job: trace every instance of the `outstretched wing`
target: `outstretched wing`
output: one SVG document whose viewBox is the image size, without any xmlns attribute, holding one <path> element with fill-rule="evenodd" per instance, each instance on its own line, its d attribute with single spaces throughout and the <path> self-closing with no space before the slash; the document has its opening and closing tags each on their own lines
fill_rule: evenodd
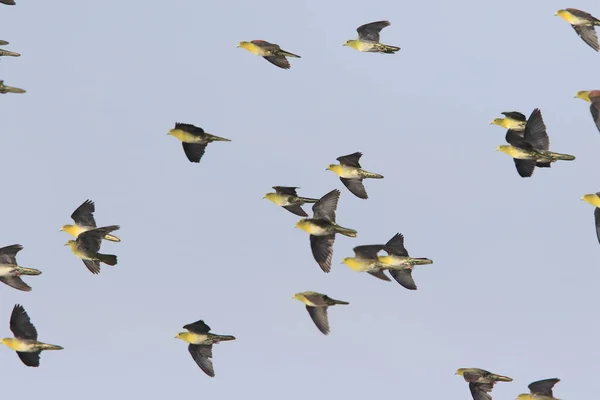
<svg viewBox="0 0 600 400">
<path fill-rule="evenodd" d="M 83 226 L 96 227 L 96 223 L 93 214 L 95 211 L 95 206 L 94 202 L 88 199 L 83 203 L 72 213 L 71 217 L 77 225 Z"/>
<path fill-rule="evenodd" d="M 204 373 L 211 377 L 215 376 L 212 360 L 212 345 L 199 345 L 189 344 L 188 349 L 189 352 L 196 363 Z"/>
<path fill-rule="evenodd" d="M 13 309 L 10 320 L 10 329 L 13 333 L 16 338 L 20 339 L 37 340 L 38 333 L 36 329 L 30 320 L 29 316 L 21 305 L 16 304 Z"/>
<path fill-rule="evenodd" d="M 358 36 L 359 34 L 359 39 L 363 41 L 376 42 L 376 43 L 380 41 L 380 31 L 384 28 L 390 25 L 390 21 L 378 21 L 376 22 L 368 23 L 361 26 L 357 28 Z"/>
<path fill-rule="evenodd" d="M 17 265 L 16 255 L 19 251 L 23 249 L 23 246 L 19 244 L 16 244 L 0 248 L 0 264 L 8 264 Z"/>
</svg>

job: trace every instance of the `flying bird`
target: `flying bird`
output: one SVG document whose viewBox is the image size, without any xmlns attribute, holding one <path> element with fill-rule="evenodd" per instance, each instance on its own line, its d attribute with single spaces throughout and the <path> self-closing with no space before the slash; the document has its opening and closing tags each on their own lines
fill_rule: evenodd
<svg viewBox="0 0 600 400">
<path fill-rule="evenodd" d="M 20 277 L 23 275 L 40 275 L 41 271 L 31 268 L 26 268 L 18 265 L 16 258 L 16 254 L 24 247 L 18 244 L 14 244 L 6 247 L 0 248 L 0 282 L 18 290 L 28 292 L 32 290 L 30 286 L 25 283 Z"/>
<path fill-rule="evenodd" d="M 385 245 L 383 249 L 389 254 L 387 255 L 378 257 L 379 261 L 384 264 L 389 271 L 390 275 L 401 285 L 407 289 L 416 291 L 417 287 L 412 277 L 412 271 L 415 265 L 422 265 L 431 264 L 434 262 L 427 258 L 414 258 L 409 256 L 408 252 L 404 246 L 404 238 L 402 234 L 396 233 Z"/>
<path fill-rule="evenodd" d="M 575 98 L 580 98 L 590 103 L 590 111 L 594 122 L 599 132 L 600 132 L 600 90 L 593 90 L 591 91 L 580 91 L 576 94 Z"/>
<path fill-rule="evenodd" d="M 238 48 L 242 48 L 256 55 L 261 56 L 266 60 L 275 65 L 283 69 L 290 69 L 291 66 L 286 57 L 301 58 L 300 56 L 281 49 L 279 45 L 262 40 L 253 40 L 249 42 L 241 41 L 237 46 Z"/>
<path fill-rule="evenodd" d="M 595 207 L 594 214 L 595 223 L 597 238 L 600 244 L 600 192 L 591 194 L 587 194 L 581 197 L 581 200 L 583 200 Z"/>
<path fill-rule="evenodd" d="M 498 146 L 496 150 L 504 153 L 515 159 L 515 165 L 518 172 L 521 177 L 531 177 L 536 166 L 542 165 L 549 168 L 550 163 L 560 160 L 575 160 L 574 156 L 549 151 L 549 138 L 546 131 L 546 127 L 541 114 L 540 110 L 536 108 L 531 114 L 525 126 L 522 140 L 514 140 L 513 144 Z"/>
<path fill-rule="evenodd" d="M 384 269 L 385 264 L 381 263 L 378 258 L 378 252 L 382 250 L 386 245 L 363 245 L 354 247 L 353 250 L 355 257 L 347 257 L 342 260 L 342 263 L 346 265 L 353 270 L 359 272 L 366 272 L 375 277 L 385 281 L 391 281 L 391 279 L 386 276 L 384 272 L 385 268 Z"/>
<path fill-rule="evenodd" d="M 8 86 L 4 84 L 4 80 L 0 80 L 0 94 L 13 93 L 26 93 L 26 91 L 20 88 Z"/>
<path fill-rule="evenodd" d="M 596 51 L 600 51 L 597 34 L 594 27 L 600 25 L 600 21 L 589 13 L 573 8 L 567 8 L 556 11 L 555 15 L 559 16 L 565 20 L 570 24 L 581 39 L 588 45 Z"/>
<path fill-rule="evenodd" d="M 65 232 L 76 238 L 83 232 L 88 231 L 97 227 L 93 214 L 95 211 L 95 206 L 94 202 L 88 199 L 81 204 L 71 215 L 71 220 L 72 218 L 76 225 L 63 225 L 60 230 Z M 103 239 L 115 242 L 120 242 L 119 238 L 113 235 L 108 234 L 103 237 Z"/>
<path fill-rule="evenodd" d="M 13 0 L 0 0 L 0 3 L 7 5 L 16 5 L 15 1 Z"/>
<path fill-rule="evenodd" d="M 554 398 L 552 389 L 556 383 L 560 382 L 560 379 L 556 378 L 551 378 L 532 382 L 528 387 L 531 393 L 527 394 L 519 394 L 517 398 L 519 400 L 559 400 Z"/>
<path fill-rule="evenodd" d="M 364 199 L 368 198 L 365 187 L 362 183 L 363 179 L 371 178 L 376 179 L 384 179 L 382 175 L 366 171 L 362 169 L 359 160 L 362 156 L 362 152 L 357 152 L 347 155 L 341 156 L 336 159 L 341 164 L 330 164 L 326 169 L 331 171 L 338 175 L 343 184 L 347 187 L 349 191 L 359 198 Z"/>
<path fill-rule="evenodd" d="M 306 305 L 306 308 L 312 320 L 321 333 L 327 336 L 330 332 L 327 310 L 328 307 L 335 305 L 348 305 L 348 302 L 333 299 L 324 294 L 310 291 L 305 291 L 307 292 L 296 293 L 293 298 L 300 301 Z"/>
<path fill-rule="evenodd" d="M 319 200 L 317 199 L 302 197 L 298 196 L 296 190 L 299 187 L 274 186 L 275 193 L 268 193 L 263 197 L 269 200 L 275 204 L 282 207 L 292 213 L 299 216 L 306 217 L 309 215 L 302 209 L 302 205 L 309 203 L 315 203 Z"/>
<path fill-rule="evenodd" d="M 107 234 L 120 228 L 118 225 L 114 225 L 104 227 L 91 229 L 81 233 L 77 236 L 76 240 L 69 240 L 64 246 L 70 246 L 71 250 L 77 257 L 81 259 L 90 272 L 94 274 L 100 273 L 100 262 L 104 263 L 108 265 L 113 266 L 117 264 L 117 256 L 109 254 L 103 254 L 99 253 L 101 241 Z"/>
<path fill-rule="evenodd" d="M 359 26 L 357 29 L 358 35 L 358 39 L 354 40 L 347 40 L 344 45 L 355 49 L 361 52 L 372 52 L 388 54 L 393 54 L 401 49 L 398 47 L 380 43 L 380 31 L 384 28 L 392 24 L 388 21 L 379 21 L 370 23 Z"/>
<path fill-rule="evenodd" d="M 498 375 L 482 369 L 476 368 L 459 368 L 454 375 L 462 375 L 466 382 L 469 382 L 469 387 L 473 400 L 491 400 L 492 398 L 490 394 L 496 382 L 510 382 L 514 380 L 509 377 Z"/>
<path fill-rule="evenodd" d="M 190 354 L 196 363 L 204 373 L 211 377 L 215 376 L 213 365 L 211 358 L 213 357 L 212 350 L 213 344 L 217 344 L 222 341 L 229 341 L 237 339 L 233 336 L 229 335 L 220 335 L 208 332 L 212 329 L 202 320 L 182 326 L 189 332 L 180 332 L 174 337 L 189 343 L 188 350 Z"/>
<path fill-rule="evenodd" d="M 21 305 L 16 304 L 13 309 L 10 320 L 10 330 L 13 332 L 14 338 L 3 338 L 2 343 L 8 347 L 16 351 L 19 358 L 27 367 L 39 367 L 41 351 L 48 350 L 63 350 L 63 347 L 44 343 L 37 341 L 38 334 L 36 328 L 31 322 L 29 316 Z"/>
<path fill-rule="evenodd" d="M 202 128 L 186 123 L 176 123 L 175 128 L 170 130 L 167 134 L 173 136 L 182 142 L 183 149 L 189 161 L 195 163 L 199 163 L 205 152 L 207 144 L 216 141 L 230 142 L 231 140 L 213 135 L 205 132 Z"/>
<path fill-rule="evenodd" d="M 313 214 L 313 218 L 305 218 L 298 221 L 294 226 L 310 234 L 310 238 L 311 250 L 314 258 L 325 273 L 330 272 L 335 238 L 335 234 L 339 233 L 349 237 L 356 237 L 358 231 L 351 229 L 342 227 L 336 223 L 336 209 L 340 194 L 340 190 L 334 189 L 322 197 L 312 206 Z"/>
</svg>

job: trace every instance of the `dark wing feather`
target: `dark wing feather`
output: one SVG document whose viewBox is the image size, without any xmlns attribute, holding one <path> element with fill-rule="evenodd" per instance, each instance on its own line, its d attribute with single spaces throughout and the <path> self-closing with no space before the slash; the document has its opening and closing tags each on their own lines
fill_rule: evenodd
<svg viewBox="0 0 600 400">
<path fill-rule="evenodd" d="M 95 206 L 94 202 L 88 199 L 77 208 L 71 215 L 71 217 L 77 225 L 85 226 L 96 227 L 96 223 L 93 214 L 95 211 Z"/>
<path fill-rule="evenodd" d="M 520 176 L 524 178 L 527 177 L 531 177 L 533 174 L 534 170 L 536 166 L 536 161 L 534 160 L 529 160 L 513 159 L 515 164 L 515 166 Z"/>
<path fill-rule="evenodd" d="M 195 322 L 186 325 L 182 327 L 189 331 L 194 333 L 201 334 L 207 333 L 212 329 L 206 324 L 205 324 L 203 320 L 199 320 Z"/>
<path fill-rule="evenodd" d="M 600 208 L 596 208 L 594 212 L 595 224 L 596 228 L 597 238 L 600 244 Z"/>
<path fill-rule="evenodd" d="M 88 252 L 96 253 L 100 249 L 101 243 L 102 238 L 107 234 L 120 228 L 118 225 L 111 225 L 113 226 L 108 226 L 89 230 L 80 234 L 76 239 L 79 248 Z"/>
<path fill-rule="evenodd" d="M 17 354 L 20 359 L 26 366 L 31 367 L 39 367 L 40 359 L 40 351 L 36 351 L 38 352 L 17 352 Z"/>
<path fill-rule="evenodd" d="M 593 118 L 595 124 L 599 132 L 600 132 L 600 112 L 598 107 L 600 107 L 600 98 L 597 97 L 592 99 L 592 103 L 590 106 L 590 111 Z"/>
<path fill-rule="evenodd" d="M 330 331 L 329 326 L 327 311 L 327 307 L 312 307 L 307 305 L 306 308 L 310 316 L 314 323 L 321 333 L 328 335 Z"/>
<path fill-rule="evenodd" d="M 327 220 L 331 222 L 335 222 L 336 218 L 336 210 L 338 202 L 341 193 L 338 189 L 334 189 L 322 197 L 312 206 L 313 214 L 314 218 Z"/>
<path fill-rule="evenodd" d="M 549 150 L 549 138 L 546 132 L 546 127 L 542 117 L 541 112 L 538 108 L 535 108 L 527 121 L 524 132 L 524 139 L 532 145 L 536 149 Z"/>
<path fill-rule="evenodd" d="M 380 252 L 384 247 L 384 245 L 364 245 L 362 246 L 357 246 L 353 248 L 353 250 L 356 256 L 363 259 L 377 259 L 379 250 Z"/>
<path fill-rule="evenodd" d="M 199 163 L 206 150 L 206 144 L 190 143 L 182 142 L 182 146 L 185 154 L 189 161 L 195 163 Z"/>
<path fill-rule="evenodd" d="M 473 400 L 492 400 L 492 396 L 488 393 L 491 392 L 493 388 L 493 383 L 474 383 L 469 383 L 469 387 Z"/>
<path fill-rule="evenodd" d="M 30 320 L 29 316 L 21 305 L 16 304 L 13 309 L 10 320 L 10 330 L 14 333 L 15 338 L 22 339 L 37 340 L 38 333 L 36 329 Z"/>
<path fill-rule="evenodd" d="M 0 248 L 0 264 L 13 264 L 17 266 L 16 255 L 19 251 L 23 249 L 23 246 L 19 244 L 16 244 Z"/>
<path fill-rule="evenodd" d="M 600 51 L 600 46 L 598 40 L 597 34 L 593 26 L 580 26 L 572 25 L 573 28 L 582 40 L 592 48 L 596 51 Z"/>
<path fill-rule="evenodd" d="M 390 25 L 390 21 L 379 21 L 375 22 L 369 23 L 359 26 L 357 30 L 360 40 L 365 41 L 375 42 L 379 42 L 380 38 L 380 31 L 384 28 Z"/>
<path fill-rule="evenodd" d="M 99 274 L 101 269 L 100 268 L 100 262 L 96 260 L 82 260 L 82 261 L 89 271 L 94 274 Z"/>
<path fill-rule="evenodd" d="M 304 293 L 304 297 L 309 301 L 315 305 L 318 306 L 328 306 L 328 302 L 326 300 L 327 296 L 317 293 Z"/>
<path fill-rule="evenodd" d="M 518 131 L 514 130 L 507 130 L 507 132 L 505 138 L 506 142 L 515 147 L 516 147 L 524 149 L 530 149 L 532 146 L 525 140 L 523 136 L 523 132 Z"/>
<path fill-rule="evenodd" d="M 519 112 L 513 111 L 511 112 L 504 112 L 500 113 L 502 114 L 506 117 L 514 120 L 519 121 L 525 122 L 526 120 L 526 116 Z"/>
<path fill-rule="evenodd" d="M 332 235 L 320 236 L 310 235 L 310 241 L 312 253 L 314 258 L 323 271 L 327 273 L 330 272 L 333 252 L 333 247 L 335 240 L 335 234 L 330 234 Z"/>
<path fill-rule="evenodd" d="M 28 292 L 32 290 L 30 286 L 25 283 L 20 277 L 16 276 L 8 276 L 4 277 L 0 277 L 0 282 L 2 282 L 9 286 L 22 291 Z"/>
<path fill-rule="evenodd" d="M 201 136 L 205 133 L 203 129 L 199 127 L 197 127 L 191 124 L 183 123 L 175 123 L 175 129 L 178 129 L 186 132 L 196 136 Z"/>
<path fill-rule="evenodd" d="M 188 349 L 189 352 L 196 363 L 204 373 L 211 377 L 215 376 L 212 360 L 209 358 L 212 358 L 212 345 L 199 345 L 189 344 Z"/>
<path fill-rule="evenodd" d="M 290 205 L 286 206 L 281 206 L 285 209 L 291 212 L 296 215 L 304 217 L 307 217 L 308 215 L 302 208 L 300 205 Z"/>
<path fill-rule="evenodd" d="M 392 280 L 386 276 L 383 270 L 375 270 L 373 271 L 367 271 L 369 274 L 379 279 L 390 282 Z"/>
<path fill-rule="evenodd" d="M 366 190 L 362 182 L 362 179 L 356 179 L 340 178 L 341 182 L 346 186 L 349 191 L 359 198 L 363 199 L 367 199 L 368 197 Z"/>
<path fill-rule="evenodd" d="M 412 269 L 390 269 L 389 271 L 391 276 L 397 281 L 400 285 L 409 290 L 417 290 L 417 287 L 412 277 Z"/>
<path fill-rule="evenodd" d="M 287 195 L 297 196 L 296 188 L 297 189 L 300 187 L 292 187 L 278 186 L 274 186 L 273 189 L 277 192 L 275 193 Z"/>
<path fill-rule="evenodd" d="M 276 51 L 281 49 L 279 45 L 262 40 L 253 40 L 250 42 L 261 48 L 267 50 L 272 51 Z"/>
<path fill-rule="evenodd" d="M 286 57 L 282 56 L 264 56 L 263 58 L 274 65 L 275 65 L 283 69 L 290 69 L 291 66 L 289 62 Z"/>
<path fill-rule="evenodd" d="M 385 251 L 392 255 L 403 256 L 408 257 L 409 255 L 404 245 L 404 238 L 402 234 L 398 233 L 388 241 L 384 247 Z"/>
<path fill-rule="evenodd" d="M 537 395 L 542 396 L 553 397 L 553 393 L 552 390 L 555 384 L 561 380 L 557 378 L 548 379 L 532 382 L 528 387 L 531 393 Z"/>
<path fill-rule="evenodd" d="M 570 12 L 573 15 L 579 18 L 588 20 L 589 22 L 597 20 L 596 18 L 591 15 L 591 14 L 581 10 L 573 8 L 566 8 L 566 11 Z"/>
<path fill-rule="evenodd" d="M 361 168 L 359 161 L 362 155 L 362 153 L 360 152 L 356 152 L 348 155 L 341 156 L 336 159 L 341 165 L 348 166 L 352 167 Z"/>
</svg>

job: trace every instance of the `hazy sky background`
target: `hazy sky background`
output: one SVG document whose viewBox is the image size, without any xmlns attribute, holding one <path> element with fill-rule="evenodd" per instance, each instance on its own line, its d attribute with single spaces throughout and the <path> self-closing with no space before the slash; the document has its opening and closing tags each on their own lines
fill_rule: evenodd
<svg viewBox="0 0 600 400">
<path fill-rule="evenodd" d="M 63 352 L 43 352 L 40 369 L 27 368 L 8 347 L 0 349 L 1 397 L 80 399 L 252 398 L 275 399 L 471 399 L 467 383 L 453 373 L 460 367 L 477 367 L 513 377 L 514 382 L 496 384 L 493 399 L 513 399 L 534 380 L 559 377 L 554 393 L 559 399 L 590 399 L 600 391 L 600 314 L 600 248 L 594 230 L 593 207 L 578 198 L 600 190 L 600 138 L 585 102 L 572 98 L 578 90 L 599 89 L 600 55 L 587 46 L 564 20 L 552 15 L 559 8 L 576 7 L 600 17 L 597 1 L 434 1 L 412 2 L 374 1 L 19 1 L 15 7 L 0 5 L 1 35 L 21 57 L 1 59 L 0 74 L 6 84 L 26 89 L 28 93 L 0 95 L 1 246 L 20 243 L 19 264 L 43 270 L 42 276 L 24 278 L 34 289 L 28 294 L 0 285 L 0 337 L 12 337 L 8 322 L 14 303 L 24 304 L 43 341 L 64 346 Z M 293 227 L 298 217 L 261 198 L 275 185 L 300 186 L 299 195 L 319 197 L 336 187 L 341 190 L 337 222 L 358 231 L 358 238 L 337 237 L 331 274 L 324 274 L 313 259 L 307 233 Z M 504 142 L 505 130 L 488 124 L 503 111 L 518 110 L 528 115 L 536 106 L 541 109 L 554 151 L 576 155 L 577 159 L 536 170 L 532 179 L 519 178 L 511 158 L 494 149 Z M 384 243 L 397 232 L 403 233 L 409 254 L 435 260 L 414 270 L 417 292 L 351 270 L 340 263 L 358 245 Z M 64 244 L 70 237 L 59 230 L 76 207 L 88 198 L 95 201 L 98 226 L 119 224 L 121 243 L 103 242 L 102 252 L 118 255 L 117 267 L 106 266 L 94 277 Z M 208 378 L 191 359 L 185 343 L 173 338 L 183 325 L 203 318 L 215 333 L 236 335 L 237 340 L 214 346 L 215 379 Z M 326 166 L 342 155 L 362 151 L 363 168 L 383 174 L 386 179 L 365 181 L 369 200 L 355 198 Z M 200 165 L 188 162 L 179 141 L 165 134 L 177 122 L 192 123 L 233 142 L 210 144 Z M 314 290 L 352 303 L 329 310 L 331 334 L 323 337 L 293 293 Z M 360 53 L 341 44 L 355 37 L 358 25 L 385 19 L 393 24 L 382 31 L 381 42 L 402 47 L 396 55 Z M 264 39 L 301 56 L 287 72 L 236 46 L 238 41 Z"/>
</svg>

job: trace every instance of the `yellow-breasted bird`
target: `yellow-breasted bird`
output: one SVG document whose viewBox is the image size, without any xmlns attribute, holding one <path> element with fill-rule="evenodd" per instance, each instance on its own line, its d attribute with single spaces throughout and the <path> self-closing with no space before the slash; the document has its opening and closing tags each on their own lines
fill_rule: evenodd
<svg viewBox="0 0 600 400">
<path fill-rule="evenodd" d="M 400 50 L 400 47 L 393 46 L 380 43 L 380 31 L 384 28 L 392 24 L 388 21 L 379 21 L 370 23 L 359 26 L 357 29 L 358 35 L 358 39 L 346 41 L 343 46 L 347 46 L 355 49 L 361 52 L 374 52 L 386 54 L 393 54 Z"/>
<path fill-rule="evenodd" d="M 16 254 L 24 247 L 18 244 L 14 244 L 6 247 L 0 248 L 0 282 L 19 290 L 28 292 L 32 290 L 30 286 L 25 283 L 20 277 L 23 275 L 40 275 L 41 271 L 31 268 L 26 268 L 18 265 L 16 258 Z"/>
<path fill-rule="evenodd" d="M 517 398 L 519 400 L 559 400 L 554 398 L 552 389 L 556 383 L 560 382 L 560 379 L 556 378 L 551 378 L 533 382 L 527 386 L 531 392 L 527 394 L 519 394 Z"/>
<path fill-rule="evenodd" d="M 21 305 L 16 304 L 13 309 L 10 320 L 10 330 L 13 332 L 14 338 L 3 338 L 2 343 L 8 347 L 16 351 L 19 358 L 27 367 L 39 367 L 41 351 L 48 350 L 63 350 L 63 347 L 37 341 L 38 334 L 36 329 L 30 320 L 29 316 Z"/>
<path fill-rule="evenodd" d="M 0 3 L 7 5 L 16 5 L 15 1 L 13 0 L 0 0 Z"/>
<path fill-rule="evenodd" d="M 526 124 L 522 140 L 516 141 L 509 145 L 504 145 L 498 146 L 496 150 L 504 153 L 519 161 L 515 161 L 515 165 L 518 172 L 521 177 L 531 177 L 534 171 L 535 167 L 541 163 L 548 168 L 551 163 L 560 160 L 575 160 L 574 156 L 567 154 L 563 154 L 549 151 L 549 138 L 546 131 L 546 127 L 541 114 L 540 110 L 536 108 L 531 114 Z"/>
<path fill-rule="evenodd" d="M 594 90 L 590 91 L 580 91 L 576 94 L 575 98 L 580 98 L 586 101 L 591 103 L 590 106 L 590 112 L 592 116 L 594 122 L 599 132 L 600 132 L 600 90 Z"/>
<path fill-rule="evenodd" d="M 573 28 L 581 39 L 588 45 L 596 51 L 600 51 L 600 46 L 598 42 L 598 38 L 594 26 L 600 25 L 600 21 L 589 13 L 573 8 L 567 8 L 556 11 L 555 15 L 559 16 L 568 22 Z"/>
<path fill-rule="evenodd" d="M 0 94 L 13 93 L 26 93 L 26 91 L 20 88 L 8 86 L 4 84 L 4 80 L 0 80 Z"/>
<path fill-rule="evenodd" d="M 189 332 L 180 332 L 174 337 L 189 343 L 188 350 L 194 360 L 204 373 L 211 377 L 215 376 L 212 360 L 212 348 L 213 344 L 217 344 L 222 341 L 229 341 L 237 339 L 233 336 L 229 335 L 221 335 L 210 333 L 211 328 L 201 320 L 182 326 Z"/>
<path fill-rule="evenodd" d="M 581 200 L 583 200 L 595 207 L 594 214 L 595 223 L 597 238 L 600 244 L 600 192 L 596 192 L 598 193 L 587 194 L 581 197 Z"/>
<path fill-rule="evenodd" d="M 269 200 L 279 206 L 298 216 L 306 217 L 309 215 L 302 209 L 302 205 L 309 203 L 315 203 L 319 200 L 317 199 L 302 197 L 298 196 L 296 191 L 299 187 L 274 186 L 275 193 L 268 193 L 263 197 Z"/>
<path fill-rule="evenodd" d="M 300 56 L 281 49 L 279 45 L 262 40 L 253 40 L 251 41 L 242 41 L 238 43 L 237 47 L 242 48 L 254 54 L 262 57 L 274 65 L 284 69 L 290 69 L 291 66 L 286 57 L 301 58 Z"/>
<path fill-rule="evenodd" d="M 383 179 L 384 177 L 379 174 L 366 171 L 362 169 L 359 161 L 362 155 L 361 151 L 346 155 L 341 156 L 336 159 L 341 164 L 330 164 L 326 169 L 331 171 L 340 177 L 341 182 L 346 186 L 349 191 L 359 198 L 363 199 L 367 199 L 368 197 L 366 190 L 362 182 L 363 180 L 368 178 L 375 179 Z"/>
<path fill-rule="evenodd" d="M 216 136 L 205 132 L 202 128 L 186 123 L 176 123 L 174 129 L 169 130 L 167 135 L 171 135 L 181 141 L 185 153 L 189 161 L 195 163 L 199 163 L 205 152 L 207 144 L 216 141 L 230 142 L 232 140 L 225 138 Z"/>
<path fill-rule="evenodd" d="M 60 230 L 65 232 L 74 237 L 78 237 L 81 233 L 97 227 L 93 214 L 95 211 L 95 206 L 94 202 L 88 199 L 81 204 L 71 215 L 71 220 L 72 218 L 76 225 L 63 225 Z M 119 238 L 113 235 L 107 234 L 102 238 L 106 240 L 116 242 L 120 242 Z"/>
<path fill-rule="evenodd" d="M 379 261 L 384 264 L 393 278 L 401 285 L 405 288 L 411 290 L 416 290 L 417 287 L 412 277 L 412 271 L 415 265 L 422 265 L 431 264 L 434 262 L 427 258 L 414 258 L 409 256 L 408 252 L 404 246 L 404 238 L 402 234 L 396 233 L 385 245 L 383 249 L 389 254 L 387 255 L 378 257 Z"/>
<path fill-rule="evenodd" d="M 331 271 L 331 264 L 333 251 L 333 247 L 335 240 L 335 234 L 339 233 L 349 237 L 356 237 L 358 231 L 351 229 L 342 227 L 336 223 L 336 209 L 340 194 L 340 190 L 334 189 L 319 199 L 312 207 L 313 214 L 313 218 L 305 218 L 298 221 L 294 226 L 310 234 L 310 243 L 313 256 L 323 271 L 327 273 Z"/>
<path fill-rule="evenodd" d="M 469 382 L 469 388 L 473 398 L 473 400 L 491 400 L 492 398 L 490 394 L 496 382 L 510 382 L 514 380 L 509 377 L 498 375 L 482 369 L 476 368 L 459 368 L 454 375 L 462 375 L 466 382 Z"/>
<path fill-rule="evenodd" d="M 342 263 L 346 265 L 351 269 L 358 272 L 366 272 L 375 277 L 385 281 L 392 281 L 385 275 L 383 266 L 385 265 L 378 260 L 378 252 L 382 250 L 385 245 L 379 245 L 367 245 L 357 246 L 352 249 L 355 254 L 355 257 L 347 257 L 342 260 Z"/>
<path fill-rule="evenodd" d="M 296 293 L 293 298 L 300 301 L 306 305 L 306 308 L 312 320 L 321 333 L 327 336 L 330 332 L 327 310 L 328 306 L 339 305 L 348 305 L 349 302 L 333 299 L 324 294 L 310 291 Z"/>
<path fill-rule="evenodd" d="M 102 239 L 107 234 L 121 228 L 117 225 L 103 227 L 93 229 L 80 233 L 75 240 L 69 240 L 64 246 L 70 246 L 71 250 L 77 257 L 81 259 L 90 272 L 94 274 L 100 273 L 100 262 L 113 266 L 117 264 L 117 256 L 109 254 L 103 254 L 99 253 Z"/>
</svg>

